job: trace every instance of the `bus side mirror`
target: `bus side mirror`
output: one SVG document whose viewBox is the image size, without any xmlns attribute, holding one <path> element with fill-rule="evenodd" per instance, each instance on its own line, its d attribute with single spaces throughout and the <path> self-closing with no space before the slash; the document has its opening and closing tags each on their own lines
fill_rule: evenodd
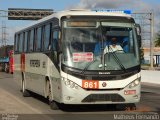
<svg viewBox="0 0 160 120">
<path fill-rule="evenodd" d="M 138 44 L 139 42 L 139 46 L 140 48 L 142 44 L 141 35 L 141 28 L 139 24 L 134 25 L 136 26 L 137 36 Z"/>
<path fill-rule="evenodd" d="M 55 50 L 59 53 L 61 53 L 62 50 L 61 45 L 61 28 L 58 26 L 54 26 L 52 29 L 52 33 L 53 43 L 55 44 L 53 48 L 51 48 Z"/>
<path fill-rule="evenodd" d="M 62 42 L 61 44 L 62 40 L 61 35 L 62 37 L 61 32 L 61 30 L 59 28 L 58 37 L 58 47 L 59 51 L 58 49 L 60 55 L 62 52 Z"/>
<path fill-rule="evenodd" d="M 137 37 L 139 45 L 140 48 L 142 46 L 141 35 L 138 35 Z"/>
</svg>

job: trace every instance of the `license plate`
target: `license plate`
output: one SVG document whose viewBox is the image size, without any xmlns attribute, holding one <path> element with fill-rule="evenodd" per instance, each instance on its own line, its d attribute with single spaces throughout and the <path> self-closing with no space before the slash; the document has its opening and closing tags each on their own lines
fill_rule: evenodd
<svg viewBox="0 0 160 120">
<path fill-rule="evenodd" d="M 125 90 L 124 93 L 126 95 L 132 95 L 136 94 L 136 90 Z"/>
<path fill-rule="evenodd" d="M 98 89 L 99 87 L 99 81 L 89 80 L 82 80 L 82 88 L 91 89 Z"/>
</svg>

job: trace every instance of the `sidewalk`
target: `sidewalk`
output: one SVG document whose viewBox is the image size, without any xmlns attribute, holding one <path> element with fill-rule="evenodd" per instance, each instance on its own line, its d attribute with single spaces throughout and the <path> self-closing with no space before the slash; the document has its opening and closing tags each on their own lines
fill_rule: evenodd
<svg viewBox="0 0 160 120">
<path fill-rule="evenodd" d="M 160 86 L 160 71 L 150 70 L 141 70 L 141 78 L 142 82 L 148 83 L 159 84 Z"/>
</svg>

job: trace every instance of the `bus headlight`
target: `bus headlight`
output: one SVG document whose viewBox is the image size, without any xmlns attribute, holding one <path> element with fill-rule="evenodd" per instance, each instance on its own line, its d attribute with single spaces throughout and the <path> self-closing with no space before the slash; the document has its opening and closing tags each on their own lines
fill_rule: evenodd
<svg viewBox="0 0 160 120">
<path fill-rule="evenodd" d="M 73 88 L 78 89 L 79 87 L 77 84 L 70 80 L 63 78 L 61 79 L 63 80 L 65 85 L 71 87 L 69 88 Z"/>
<path fill-rule="evenodd" d="M 70 81 L 70 87 L 73 88 L 74 88 L 75 84 L 74 82 Z"/>
<path fill-rule="evenodd" d="M 129 84 L 129 88 L 133 88 L 140 84 L 140 78 L 139 78 L 135 80 Z"/>
</svg>

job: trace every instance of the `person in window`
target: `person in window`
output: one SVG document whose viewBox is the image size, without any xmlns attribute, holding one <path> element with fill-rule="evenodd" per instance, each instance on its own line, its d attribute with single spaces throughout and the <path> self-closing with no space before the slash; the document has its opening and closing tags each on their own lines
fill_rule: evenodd
<svg viewBox="0 0 160 120">
<path fill-rule="evenodd" d="M 116 37 L 112 37 L 111 40 L 111 45 L 105 47 L 104 51 L 104 55 L 105 54 L 109 52 L 123 52 L 123 48 L 118 44 L 117 43 L 117 38 Z"/>
</svg>

